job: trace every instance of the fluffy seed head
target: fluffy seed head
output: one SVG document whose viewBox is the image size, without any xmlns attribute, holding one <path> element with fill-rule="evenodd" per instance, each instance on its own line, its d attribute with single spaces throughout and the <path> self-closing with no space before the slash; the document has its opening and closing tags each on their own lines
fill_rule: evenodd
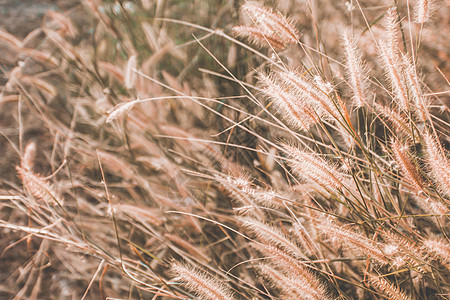
<svg viewBox="0 0 450 300">
<path fill-rule="evenodd" d="M 248 228 L 250 230 L 262 241 L 268 244 L 272 244 L 277 246 L 293 257 L 296 258 L 306 258 L 298 246 L 275 227 L 265 224 L 253 218 L 242 218 L 241 221 L 244 227 Z"/>
<path fill-rule="evenodd" d="M 307 269 L 307 265 L 302 264 L 279 248 L 266 244 L 254 244 L 253 246 L 260 251 L 270 257 L 273 266 L 279 269 L 281 273 L 291 278 L 295 278 L 294 281 L 296 281 L 298 285 L 305 287 L 302 291 L 314 299 L 327 299 L 327 294 L 325 288 L 317 278 Z"/>
<path fill-rule="evenodd" d="M 380 292 L 387 296 L 388 299 L 399 300 L 410 300 L 411 298 L 394 285 L 383 278 L 367 273 L 366 274 L 369 280 L 369 283 L 374 287 Z"/>
<path fill-rule="evenodd" d="M 412 242 L 405 238 L 388 230 L 384 230 L 382 234 L 385 241 L 391 245 L 395 245 L 397 248 L 397 262 L 393 261 L 399 266 L 401 261 L 402 265 L 407 264 L 411 267 L 413 267 L 417 270 L 422 273 L 426 273 L 430 271 L 428 264 L 428 257 L 426 253 L 416 243 Z"/>
<path fill-rule="evenodd" d="M 403 55 L 402 57 L 404 66 L 405 74 L 407 82 L 412 99 L 414 102 L 414 111 L 417 116 L 422 122 L 426 122 L 430 118 L 428 110 L 428 99 L 423 95 L 419 79 L 418 73 L 414 64 L 411 57 L 406 56 L 408 55 Z"/>
<path fill-rule="evenodd" d="M 424 241 L 423 245 L 426 251 L 432 255 L 434 255 L 438 257 L 443 261 L 447 263 L 450 263 L 450 244 L 446 242 L 432 239 L 429 239 Z"/>
<path fill-rule="evenodd" d="M 315 226 L 324 234 L 330 238 L 334 243 L 339 244 L 343 244 L 349 248 L 352 251 L 363 254 L 371 258 L 376 261 L 382 265 L 388 264 L 388 260 L 386 256 L 380 249 L 380 245 L 377 243 L 369 239 L 361 234 L 349 229 L 329 221 L 323 221 L 319 224 Z"/>
<path fill-rule="evenodd" d="M 416 23 L 420 23 L 422 24 L 429 21 L 431 17 L 433 10 L 433 4 L 432 0 L 417 0 L 415 7 L 415 21 Z"/>
<path fill-rule="evenodd" d="M 315 112 L 321 119 L 334 120 L 338 118 L 340 114 L 338 108 L 326 90 L 322 90 L 310 80 L 304 76 L 295 71 L 289 71 L 285 72 L 279 72 L 277 75 L 280 81 L 286 87 L 290 89 L 296 96 L 301 98 L 313 108 Z"/>
<path fill-rule="evenodd" d="M 272 76 L 260 75 L 260 82 L 263 87 L 265 93 L 281 111 L 286 119 L 296 127 L 303 130 L 307 130 L 315 124 L 319 122 L 319 118 L 311 105 L 306 102 L 304 98 L 298 96 L 293 88 L 280 82 L 275 74 L 270 75 Z"/>
<path fill-rule="evenodd" d="M 186 287 L 189 290 L 194 293 L 202 299 L 217 300 L 228 300 L 235 299 L 230 289 L 226 286 L 199 269 L 179 263 L 174 263 L 172 266 L 172 271 L 179 276 L 180 279 Z"/>
<path fill-rule="evenodd" d="M 425 151 L 426 151 L 427 161 L 431 171 L 431 175 L 442 192 L 448 196 L 450 196 L 450 163 L 448 158 L 444 155 L 443 150 L 438 141 L 432 134 L 426 132 L 423 137 L 424 137 Z"/>
<path fill-rule="evenodd" d="M 334 90 L 334 89 L 333 85 L 329 82 L 324 81 L 321 76 L 316 75 L 315 77 L 314 75 L 314 82 L 317 87 L 323 92 L 328 95 L 332 93 Z"/>
<path fill-rule="evenodd" d="M 62 203 L 62 201 L 56 197 L 56 193 L 51 185 L 43 178 L 35 174 L 31 171 L 22 167 L 18 166 L 16 168 L 19 175 L 23 183 L 25 188 L 35 197 L 39 200 L 44 201 L 45 203 L 53 205 L 56 202 Z"/>
<path fill-rule="evenodd" d="M 283 148 L 292 160 L 290 164 L 293 170 L 297 175 L 317 183 L 327 189 L 338 189 L 343 187 L 344 178 L 343 174 L 338 171 L 336 167 L 329 163 L 319 156 L 317 154 L 304 151 L 292 146 L 283 143 Z"/>
<path fill-rule="evenodd" d="M 344 44 L 346 67 L 350 85 L 352 90 L 353 105 L 357 107 L 361 107 L 365 105 L 367 101 L 367 97 L 366 95 L 368 87 L 368 80 L 363 62 L 362 61 L 360 53 L 357 50 L 356 41 L 349 33 L 345 33 L 342 37 L 343 43 Z"/>
<path fill-rule="evenodd" d="M 288 45 L 297 43 L 299 36 L 295 28 L 290 20 L 278 13 L 273 12 L 271 9 L 261 7 L 251 4 L 246 4 L 242 6 L 243 11 L 249 16 L 254 24 L 254 26 L 238 26 L 233 28 L 233 30 L 237 35 L 248 38 L 252 42 L 260 46 L 267 46 L 267 43 L 276 50 L 280 50 L 284 48 Z"/>
<path fill-rule="evenodd" d="M 121 103 L 117 105 L 111 110 L 110 109 L 109 114 L 106 120 L 106 123 L 111 123 L 112 121 L 117 119 L 127 114 L 133 107 L 136 102 L 134 101 L 130 101 L 132 102 L 127 102 Z"/>
<path fill-rule="evenodd" d="M 409 102 L 408 98 L 407 87 L 404 78 L 404 73 L 403 64 L 400 63 L 400 58 L 396 52 L 397 50 L 392 48 L 389 43 L 385 42 L 380 42 L 380 51 L 384 69 L 385 69 L 387 78 L 394 93 L 395 98 L 394 99 L 397 103 L 400 108 L 404 110 L 409 110 Z"/>
<path fill-rule="evenodd" d="M 384 40 L 386 41 L 387 45 L 388 48 L 392 51 L 396 53 L 398 52 L 399 48 L 398 49 L 399 43 L 400 33 L 398 21 L 398 15 L 397 11 L 395 7 L 391 7 L 393 8 L 388 9 L 385 14 L 385 30 L 386 36 Z"/>
<path fill-rule="evenodd" d="M 260 264 L 258 268 L 262 275 L 267 279 L 276 287 L 281 291 L 280 299 L 287 299 L 291 300 L 298 299 L 308 299 L 314 300 L 319 299 L 323 300 L 328 299 L 326 296 L 322 295 L 313 287 L 303 278 L 290 275 L 284 274 L 284 272 L 279 271 L 272 266 L 267 264 Z"/>
<path fill-rule="evenodd" d="M 291 231 L 295 236 L 307 255 L 310 256 L 314 255 L 317 251 L 315 245 L 314 247 L 314 242 L 310 235 L 306 230 L 303 225 L 296 223 L 295 223 Z"/>
<path fill-rule="evenodd" d="M 423 192 L 423 183 L 421 178 L 418 172 L 416 167 L 410 159 L 409 156 L 406 145 L 402 145 L 397 139 L 391 143 L 395 159 L 397 163 L 400 167 L 402 174 L 405 178 L 406 181 L 410 184 L 412 188 L 415 193 L 419 194 Z"/>
<path fill-rule="evenodd" d="M 401 114 L 397 112 L 393 109 L 392 108 L 375 103 L 374 105 L 375 111 L 388 120 L 393 126 L 393 132 L 401 136 L 405 135 L 408 140 L 412 141 L 413 139 L 410 133 L 409 127 L 410 125 L 409 121 Z"/>
</svg>

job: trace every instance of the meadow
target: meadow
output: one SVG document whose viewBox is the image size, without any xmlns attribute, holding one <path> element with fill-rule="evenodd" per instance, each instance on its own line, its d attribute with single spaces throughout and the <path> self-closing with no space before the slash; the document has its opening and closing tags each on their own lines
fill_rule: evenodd
<svg viewBox="0 0 450 300">
<path fill-rule="evenodd" d="M 67 11 L 49 10 L 37 28 L 20 37 L 0 28 L 3 79 L 0 106 L 0 299 L 415 299 L 450 299 L 450 110 L 450 1 L 405 0 L 289 0 L 251 1 L 227 0 L 143 0 L 137 1 L 81 0 Z"/>
</svg>

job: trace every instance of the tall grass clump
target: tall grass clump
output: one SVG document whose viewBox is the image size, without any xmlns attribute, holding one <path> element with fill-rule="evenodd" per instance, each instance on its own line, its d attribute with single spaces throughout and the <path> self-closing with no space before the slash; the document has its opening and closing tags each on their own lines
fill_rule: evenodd
<svg viewBox="0 0 450 300">
<path fill-rule="evenodd" d="M 446 299 L 450 291 L 450 222 L 449 98 L 448 57 L 445 9 L 436 10 L 437 1 L 351 1 L 344 3 L 329 1 L 278 1 L 278 8 L 268 1 L 162 1 L 118 2 L 85 0 L 68 13 L 48 13 L 41 27 L 22 39 L 1 30 L 0 44 L 13 53 L 0 102 L 2 116 L 7 110 L 17 117 L 3 120 L 7 130 L 1 132 L 8 150 L 0 193 L 1 266 L 9 271 L 1 283 L 0 296 L 21 299 L 109 298 L 162 299 Z"/>
</svg>

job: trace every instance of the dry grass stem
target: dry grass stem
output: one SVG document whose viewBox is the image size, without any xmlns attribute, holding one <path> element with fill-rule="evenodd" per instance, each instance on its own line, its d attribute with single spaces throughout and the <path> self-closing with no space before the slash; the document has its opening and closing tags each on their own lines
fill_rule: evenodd
<svg viewBox="0 0 450 300">
<path fill-rule="evenodd" d="M 450 288 L 450 257 L 448 230 L 450 224 L 449 97 L 448 5 L 441 0 L 438 11 L 432 1 L 270 1 L 198 1 L 161 0 L 121 1 L 99 0 L 35 1 L 12 23 L 10 17 L 0 20 L 0 63 L 3 75 L 0 97 L 0 271 L 0 299 L 334 299 L 444 299 Z M 40 13 L 51 7 L 38 22 L 21 22 L 31 11 Z M 4 6 L 13 11 L 27 0 Z"/>
</svg>

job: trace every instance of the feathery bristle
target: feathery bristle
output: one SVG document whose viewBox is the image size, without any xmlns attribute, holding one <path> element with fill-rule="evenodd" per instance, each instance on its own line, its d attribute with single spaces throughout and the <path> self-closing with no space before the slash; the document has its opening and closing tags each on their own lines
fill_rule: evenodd
<svg viewBox="0 0 450 300">
<path fill-rule="evenodd" d="M 314 242 L 309 233 L 305 230 L 304 226 L 298 223 L 294 223 L 293 227 L 291 231 L 295 236 L 296 238 L 297 236 L 298 241 L 308 256 L 316 255 L 317 249 L 314 245 Z"/>
<path fill-rule="evenodd" d="M 241 218 L 242 225 L 250 230 L 263 242 L 271 244 L 276 245 L 281 248 L 295 258 L 306 258 L 298 246 L 281 232 L 274 227 L 263 223 L 253 218 Z"/>
<path fill-rule="evenodd" d="M 278 37 L 270 35 L 270 34 L 262 32 L 260 28 L 249 26 L 242 25 L 233 27 L 233 31 L 235 35 L 241 37 L 246 38 L 252 43 L 260 47 L 267 46 L 268 43 L 273 49 L 278 50 L 285 48 L 284 43 Z"/>
<path fill-rule="evenodd" d="M 235 208 L 235 212 L 236 212 L 242 215 L 250 215 L 258 218 L 262 217 L 263 213 L 255 202 L 254 196 L 257 191 L 253 186 L 248 176 L 239 173 L 235 176 L 228 175 L 226 176 L 216 176 L 217 180 L 225 190 L 234 200 L 238 201 L 242 206 Z"/>
<path fill-rule="evenodd" d="M 383 237 L 386 242 L 397 247 L 397 255 L 396 259 L 400 261 L 404 264 L 408 264 L 410 267 L 414 267 L 418 271 L 422 273 L 427 273 L 431 270 L 427 264 L 429 259 L 426 253 L 416 244 L 399 235 L 387 230 L 383 232 Z"/>
<path fill-rule="evenodd" d="M 288 45 L 297 43 L 299 36 L 291 21 L 279 13 L 275 13 L 270 9 L 253 5 L 248 3 L 242 6 L 243 11 L 248 14 L 255 26 L 239 26 L 232 28 L 237 35 L 245 37 L 259 46 L 263 46 L 268 44 L 276 50 L 280 50 L 284 48 Z"/>
<path fill-rule="evenodd" d="M 326 299 L 327 295 L 326 291 L 324 287 L 321 283 L 307 268 L 308 267 L 299 263 L 298 260 L 293 258 L 277 247 L 267 244 L 253 244 L 253 247 L 266 254 L 270 257 L 272 264 L 278 268 L 282 274 L 283 274 L 298 281 L 298 284 L 305 287 L 304 292 L 310 295 L 315 299 Z"/>
<path fill-rule="evenodd" d="M 416 168 L 410 159 L 409 156 L 406 145 L 402 145 L 398 140 L 394 140 L 391 144 L 395 159 L 399 166 L 406 181 L 410 184 L 412 188 L 415 193 L 420 194 L 423 192 L 423 185 L 424 185 Z"/>
<path fill-rule="evenodd" d="M 189 290 L 197 295 L 202 299 L 217 300 L 228 300 L 235 299 L 230 289 L 216 279 L 212 277 L 206 273 L 196 268 L 179 263 L 172 263 L 172 271 L 179 276 L 180 279 L 183 283 Z"/>
<path fill-rule="evenodd" d="M 38 199 L 43 201 L 48 204 L 52 205 L 56 203 L 62 204 L 61 200 L 57 198 L 56 193 L 51 185 L 43 178 L 35 174 L 31 171 L 20 166 L 16 166 L 16 169 L 25 187 L 32 195 Z"/>
<path fill-rule="evenodd" d="M 424 211 L 430 214 L 439 215 L 445 215 L 450 214 L 450 209 L 443 203 L 438 200 L 435 200 L 429 197 L 425 198 L 421 197 L 416 197 L 415 201 L 418 206 Z M 433 219 L 436 225 L 439 226 L 439 224 L 435 222 L 437 220 Z"/>
<path fill-rule="evenodd" d="M 342 188 L 344 183 L 344 175 L 338 171 L 335 166 L 331 165 L 318 155 L 314 153 L 303 151 L 296 147 L 284 144 L 282 146 L 284 150 L 290 157 L 293 161 L 289 162 L 293 170 L 297 175 L 315 182 L 327 189 L 331 188 L 336 189 Z"/>
<path fill-rule="evenodd" d="M 310 105 L 321 119 L 335 120 L 339 118 L 340 114 L 339 109 L 333 101 L 330 95 L 325 91 L 319 89 L 308 79 L 297 72 L 293 71 L 289 71 L 287 72 L 278 72 L 277 76 L 280 81 L 285 86 L 292 90 L 295 93 L 296 97 L 301 97 L 304 101 Z"/>
<path fill-rule="evenodd" d="M 319 122 L 319 118 L 311 105 L 306 102 L 304 98 L 297 96 L 293 89 L 279 82 L 273 75 L 270 76 L 260 75 L 260 82 L 264 89 L 265 94 L 272 100 L 276 106 L 280 108 L 283 113 L 285 113 L 284 117 L 295 126 L 306 131 L 315 124 Z"/>
<path fill-rule="evenodd" d="M 428 239 L 423 242 L 423 245 L 426 251 L 432 255 L 436 256 L 443 261 L 447 263 L 450 263 L 450 244 L 446 242 L 432 239 Z"/>
<path fill-rule="evenodd" d="M 332 84 L 329 82 L 324 81 L 321 76 L 317 75 L 312 79 L 314 79 L 314 83 L 320 91 L 326 94 L 327 95 L 329 95 L 335 91 L 335 90 Z"/>
<path fill-rule="evenodd" d="M 388 260 L 386 256 L 380 249 L 381 248 L 379 244 L 358 233 L 354 231 L 329 221 L 322 221 L 321 223 L 316 225 L 316 226 L 320 231 L 331 239 L 335 243 L 339 244 L 343 244 L 351 250 L 358 252 L 367 256 L 371 258 L 376 261 L 382 265 L 388 264 Z"/>
<path fill-rule="evenodd" d="M 410 138 L 409 133 L 409 129 L 408 127 L 409 123 L 407 119 L 401 114 L 388 107 L 375 103 L 374 107 L 377 112 L 389 120 L 389 121 L 395 128 L 395 133 L 406 133 Z"/>
<path fill-rule="evenodd" d="M 385 14 L 385 31 L 386 35 L 384 41 L 385 41 L 388 48 L 393 54 L 397 55 L 399 51 L 399 45 L 400 33 L 398 21 L 398 15 L 397 10 L 395 7 L 391 7 L 393 8 L 388 9 Z"/>
<path fill-rule="evenodd" d="M 442 192 L 448 196 L 450 196 L 450 163 L 448 158 L 444 155 L 443 150 L 438 141 L 432 134 L 426 132 L 423 136 L 424 138 L 425 148 L 427 159 L 431 172 L 433 178 Z"/>
<path fill-rule="evenodd" d="M 116 172 L 120 174 L 125 178 L 129 180 L 137 180 L 135 179 L 133 170 L 127 162 L 123 160 L 116 155 L 111 153 L 102 151 L 98 151 L 98 155 L 101 162 L 104 166 L 112 171 Z"/>
<path fill-rule="evenodd" d="M 286 275 L 269 265 L 265 264 L 260 264 L 258 267 L 263 276 L 269 280 L 274 286 L 281 290 L 281 294 L 280 299 L 309 299 L 313 300 L 319 299 L 323 300 L 328 299 L 321 295 L 309 284 L 305 280 L 300 277 L 290 276 Z"/>
<path fill-rule="evenodd" d="M 366 273 L 367 276 L 369 280 L 369 283 L 379 291 L 388 297 L 388 299 L 397 300 L 410 300 L 411 298 L 391 283 L 384 279 L 384 278 L 373 275 L 369 273 Z"/>
<path fill-rule="evenodd" d="M 109 114 L 106 120 L 106 123 L 110 123 L 115 120 L 125 115 L 132 109 L 136 102 L 137 101 L 129 101 L 131 102 L 126 102 L 120 103 L 113 108 L 113 109 L 108 112 Z"/>
<path fill-rule="evenodd" d="M 237 177 L 229 175 L 227 176 L 216 176 L 218 181 L 228 194 L 237 200 L 242 202 L 246 205 L 248 205 L 252 202 L 251 200 L 251 196 L 253 193 L 253 188 L 251 187 L 251 183 L 245 175 L 241 175 Z"/>
<path fill-rule="evenodd" d="M 404 78 L 404 72 L 402 60 L 400 53 L 400 46 L 399 39 L 400 35 L 399 28 L 397 21 L 398 17 L 396 8 L 390 8 L 385 15 L 385 32 L 386 36 L 383 41 L 380 42 L 379 47 L 380 54 L 383 62 L 383 66 L 386 71 L 387 78 L 394 92 L 395 99 L 401 109 L 408 110 L 409 106 L 408 94 L 406 84 Z"/>
<path fill-rule="evenodd" d="M 387 77 L 392 88 L 394 92 L 395 97 L 394 99 L 397 103 L 400 108 L 407 111 L 409 108 L 409 103 L 407 89 L 404 79 L 404 75 L 403 64 L 400 64 L 400 58 L 389 45 L 388 43 L 384 42 L 380 42 L 380 49 L 381 57 L 383 61 L 383 67 L 385 68 Z"/>
<path fill-rule="evenodd" d="M 405 67 L 405 73 L 410 93 L 414 102 L 414 111 L 419 118 L 422 122 L 426 122 L 430 118 L 428 110 L 428 102 L 427 98 L 423 94 L 421 88 L 417 71 L 415 65 L 410 57 L 403 55 L 403 63 Z"/>
<path fill-rule="evenodd" d="M 368 79 L 365 73 L 366 73 L 362 60 L 360 53 L 358 53 L 356 44 L 356 40 L 347 33 L 342 36 L 344 45 L 345 55 L 346 67 L 352 92 L 353 105 L 357 107 L 363 107 L 367 102 L 367 96 L 366 96 L 368 85 Z"/>
<path fill-rule="evenodd" d="M 433 5 L 432 0 L 417 0 L 416 4 L 415 5 L 415 21 L 416 23 L 420 23 L 422 24 L 429 21 L 431 17 L 433 8 Z"/>
<path fill-rule="evenodd" d="M 248 176 L 241 174 L 237 176 L 217 176 L 217 179 L 226 190 L 231 195 L 239 201 L 243 202 L 246 205 L 255 205 L 255 203 L 268 207 L 277 208 L 284 207 L 282 200 L 277 199 L 280 195 L 277 194 L 277 192 L 270 188 L 264 189 L 254 185 L 253 184 Z"/>
</svg>

